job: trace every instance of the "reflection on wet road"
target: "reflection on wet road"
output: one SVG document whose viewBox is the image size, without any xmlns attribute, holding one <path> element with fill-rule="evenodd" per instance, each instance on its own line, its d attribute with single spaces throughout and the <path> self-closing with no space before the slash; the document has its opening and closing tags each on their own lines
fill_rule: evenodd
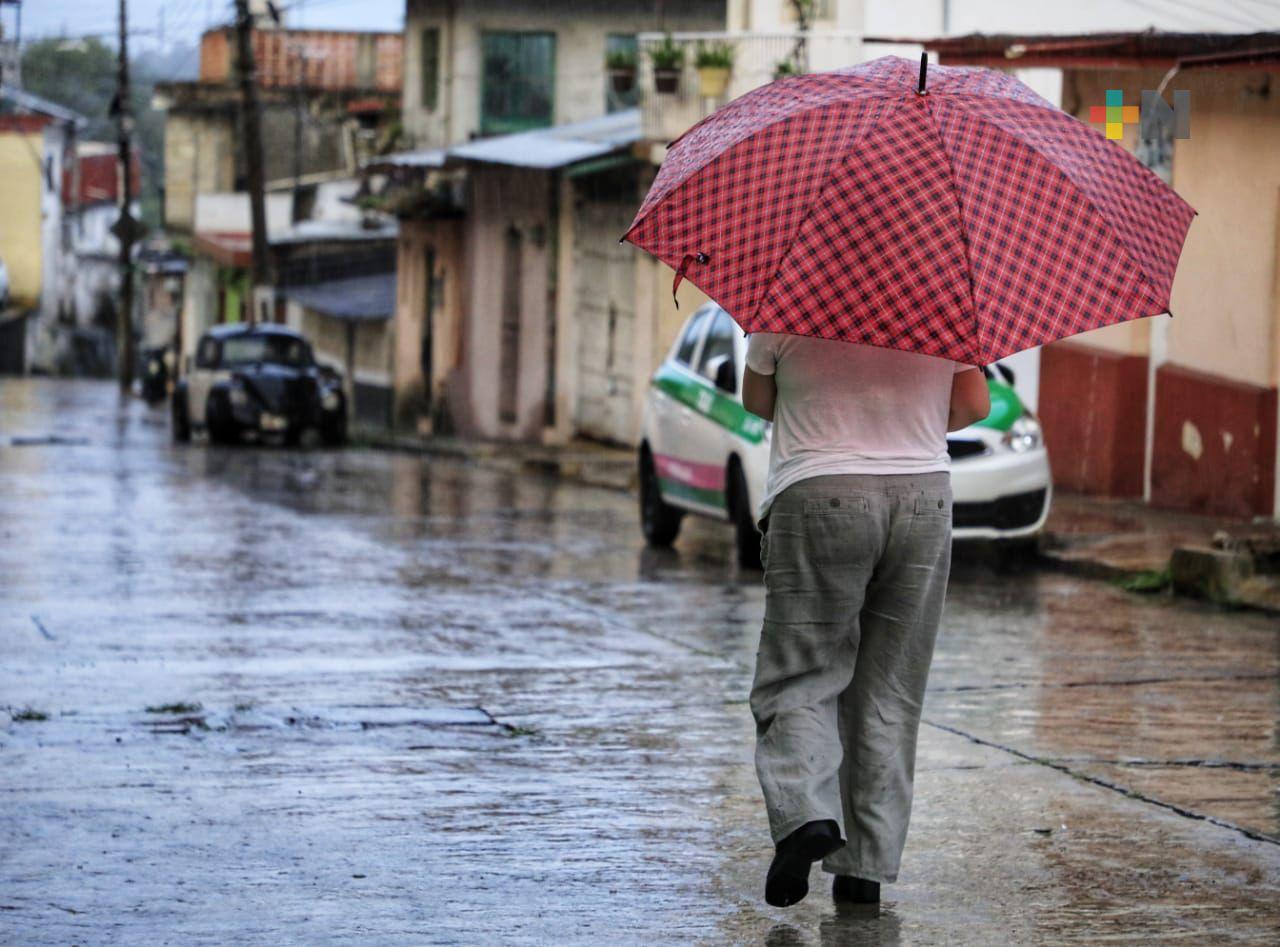
<svg viewBox="0 0 1280 947">
<path fill-rule="evenodd" d="M 1274 618 L 1134 597 L 1094 582 L 1035 572 L 997 574 L 960 546 L 922 729 L 915 812 L 899 885 L 887 887 L 879 916 L 836 911 L 816 870 L 810 899 L 787 911 L 767 908 L 760 894 L 771 848 L 751 762 L 753 729 L 746 701 L 764 597 L 757 576 L 734 569 L 723 530 L 699 525 L 669 554 L 644 549 L 630 496 L 544 478 L 369 451 L 171 448 L 163 416 L 94 383 L 0 381 L 0 709 L 0 942 L 171 942 L 636 943 L 1066 943 L 1089 939 L 1271 942 L 1280 921 L 1280 751 L 1277 734 L 1280 639 Z"/>
</svg>

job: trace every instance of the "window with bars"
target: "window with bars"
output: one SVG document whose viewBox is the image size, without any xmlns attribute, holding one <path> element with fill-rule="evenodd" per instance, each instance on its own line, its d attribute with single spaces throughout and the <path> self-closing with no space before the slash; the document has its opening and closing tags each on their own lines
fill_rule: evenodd
<svg viewBox="0 0 1280 947">
<path fill-rule="evenodd" d="M 555 34 L 548 32 L 528 32 L 484 31 L 482 35 L 482 78 L 480 127 L 481 135 L 500 134 L 550 126 L 553 120 L 555 65 Z"/>
</svg>

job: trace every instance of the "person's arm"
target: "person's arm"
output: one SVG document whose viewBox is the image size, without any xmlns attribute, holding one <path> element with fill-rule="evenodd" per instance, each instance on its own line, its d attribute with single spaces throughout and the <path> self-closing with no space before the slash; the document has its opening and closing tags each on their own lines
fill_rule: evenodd
<svg viewBox="0 0 1280 947">
<path fill-rule="evenodd" d="M 776 404 L 777 390 L 775 373 L 777 369 L 778 355 L 781 337 L 770 333 L 752 333 L 748 338 L 742 396 L 743 404 L 747 411 L 767 421 L 773 422 Z"/>
<path fill-rule="evenodd" d="M 747 366 L 744 373 L 743 392 L 743 403 L 746 410 L 768 421 L 773 421 L 776 396 L 776 381 L 774 375 L 758 373 Z"/>
<path fill-rule="evenodd" d="M 970 368 L 954 374 L 947 428 L 948 432 L 959 430 L 985 418 L 990 414 L 991 408 L 989 391 L 984 373 L 976 368 Z"/>
</svg>

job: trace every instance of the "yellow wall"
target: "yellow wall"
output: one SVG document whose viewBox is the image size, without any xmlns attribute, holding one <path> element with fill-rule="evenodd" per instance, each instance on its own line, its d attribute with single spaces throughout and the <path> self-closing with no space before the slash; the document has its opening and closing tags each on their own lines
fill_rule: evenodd
<svg viewBox="0 0 1280 947">
<path fill-rule="evenodd" d="M 1266 73 L 1196 70 L 1176 75 L 1165 94 L 1170 101 L 1174 89 L 1187 89 L 1191 96 L 1191 138 L 1174 142 L 1173 187 L 1200 212 L 1192 224 L 1180 260 L 1171 303 L 1174 319 L 1166 317 L 1167 360 L 1180 365 L 1260 387 L 1276 385 L 1280 376 L 1280 315 L 1275 286 L 1280 220 L 1280 100 L 1266 93 Z M 1064 77 L 1063 108 L 1085 118 L 1090 105 L 1103 103 L 1106 89 L 1123 89 L 1126 102 L 1139 103 L 1143 89 L 1156 89 L 1162 77 L 1161 71 L 1071 71 Z M 1083 334 L 1078 341 L 1124 354 L 1148 354 L 1153 320 L 1140 320 Z M 1124 143 L 1131 151 L 1136 143 L 1136 127 L 1127 127 Z"/>
<path fill-rule="evenodd" d="M 1172 300 L 1174 317 L 1169 330 L 1168 354 L 1170 361 L 1266 388 L 1280 382 L 1280 366 L 1275 365 L 1280 326 L 1274 282 L 1280 218 L 1280 101 L 1257 92 L 1257 76 L 1219 74 L 1212 80 L 1192 86 L 1192 139 L 1176 142 L 1173 185 L 1199 212 L 1188 236 Z"/>
<path fill-rule="evenodd" d="M 8 268 L 11 296 L 20 305 L 34 306 L 38 303 L 41 289 L 42 244 L 41 239 L 41 163 L 43 151 L 42 133 L 26 134 L 3 132 L 0 136 L 0 257 Z"/>
</svg>

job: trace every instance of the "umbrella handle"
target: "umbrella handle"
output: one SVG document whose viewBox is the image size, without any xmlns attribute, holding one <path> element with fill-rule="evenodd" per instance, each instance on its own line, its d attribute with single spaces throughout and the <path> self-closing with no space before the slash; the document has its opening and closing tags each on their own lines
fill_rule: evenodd
<svg viewBox="0 0 1280 947">
<path fill-rule="evenodd" d="M 699 252 L 697 253 L 686 253 L 683 258 L 676 272 L 673 282 L 672 290 L 673 296 L 673 301 L 677 309 L 679 304 L 676 294 L 678 287 L 684 278 L 689 263 L 695 261 L 703 265 L 709 261 L 709 256 L 705 253 Z"/>
<path fill-rule="evenodd" d="M 928 55 L 927 51 L 921 53 L 918 88 L 917 93 L 921 95 L 927 94 L 926 85 L 927 77 Z"/>
</svg>

